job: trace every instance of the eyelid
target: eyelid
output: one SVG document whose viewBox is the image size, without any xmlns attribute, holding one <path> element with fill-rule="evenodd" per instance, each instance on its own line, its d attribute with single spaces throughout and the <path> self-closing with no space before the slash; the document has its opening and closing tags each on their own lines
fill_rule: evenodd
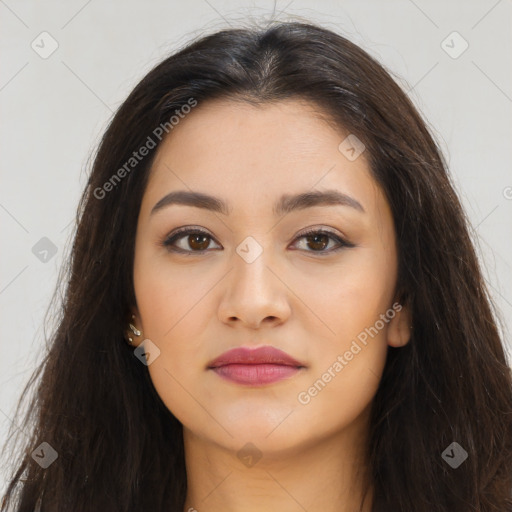
<svg viewBox="0 0 512 512">
<path fill-rule="evenodd" d="M 172 247 L 171 241 L 175 241 L 187 235 L 200 233 L 210 238 L 214 241 L 219 245 L 222 245 L 206 230 L 198 226 L 182 226 L 184 227 L 178 228 L 170 233 L 165 235 L 162 240 L 159 241 L 159 245 L 164 247 L 170 252 L 175 252 L 181 254 L 191 255 L 198 254 L 202 254 L 212 249 L 209 249 L 201 251 L 192 251 L 180 249 L 181 248 Z"/>
<path fill-rule="evenodd" d="M 336 252 L 344 248 L 352 248 L 356 245 L 349 241 L 347 237 L 332 230 L 332 228 L 328 228 L 317 226 L 311 226 L 313 227 L 306 228 L 295 235 L 292 241 L 301 239 L 309 235 L 319 234 L 328 236 L 330 239 L 335 240 L 338 244 L 338 246 L 329 250 L 319 251 L 305 251 L 306 253 L 315 254 L 321 256 L 327 256 Z"/>
<path fill-rule="evenodd" d="M 164 246 L 168 251 L 187 255 L 202 254 L 211 251 L 211 249 L 206 249 L 198 251 L 185 250 L 172 246 L 172 242 L 191 234 L 201 234 L 206 236 L 219 245 L 222 246 L 207 230 L 198 226 L 184 226 L 166 235 L 159 241 L 159 245 Z M 349 241 L 346 236 L 339 234 L 331 229 L 319 226 L 312 226 L 302 230 L 293 237 L 291 242 L 295 241 L 310 235 L 319 234 L 328 236 L 331 240 L 335 240 L 339 245 L 326 251 L 305 251 L 303 252 L 317 254 L 321 256 L 331 254 L 341 249 L 355 247 L 355 244 Z"/>
<path fill-rule="evenodd" d="M 339 239 L 348 245 L 355 245 L 348 241 L 348 237 L 338 231 L 334 231 L 333 228 L 327 228 L 321 225 L 316 226 L 312 226 L 304 229 L 300 231 L 296 234 L 292 240 L 311 234 L 318 233 L 325 234 Z"/>
</svg>

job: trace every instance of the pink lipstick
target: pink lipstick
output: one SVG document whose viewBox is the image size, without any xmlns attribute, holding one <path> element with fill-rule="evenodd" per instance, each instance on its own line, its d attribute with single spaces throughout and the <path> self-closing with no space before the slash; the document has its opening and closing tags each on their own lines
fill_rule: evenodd
<svg viewBox="0 0 512 512">
<path fill-rule="evenodd" d="M 306 365 L 296 360 L 284 352 L 271 346 L 265 346 L 253 349 L 242 347 L 230 350 L 222 354 L 208 364 L 208 369 L 212 370 L 224 379 L 243 385 L 256 386 L 277 382 L 284 379 L 289 378 L 298 373 Z"/>
</svg>

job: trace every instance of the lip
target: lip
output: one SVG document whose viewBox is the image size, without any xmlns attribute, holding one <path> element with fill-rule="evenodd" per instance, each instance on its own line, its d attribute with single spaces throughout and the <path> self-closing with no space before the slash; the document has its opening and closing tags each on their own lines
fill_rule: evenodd
<svg viewBox="0 0 512 512">
<path fill-rule="evenodd" d="M 270 346 L 262 346 L 264 347 L 253 348 L 241 347 L 230 350 L 222 354 L 209 363 L 207 368 L 214 371 L 218 375 L 223 378 L 238 384 L 254 386 L 272 383 L 292 377 L 305 367 L 305 364 L 295 359 L 283 351 Z"/>
<path fill-rule="evenodd" d="M 304 367 L 304 364 L 296 360 L 283 351 L 271 346 L 264 346 L 255 348 L 241 347 L 229 350 L 216 358 L 208 364 L 208 368 L 213 368 L 233 364 L 244 364 L 248 365 L 255 364 L 273 364 L 298 367 Z"/>
</svg>

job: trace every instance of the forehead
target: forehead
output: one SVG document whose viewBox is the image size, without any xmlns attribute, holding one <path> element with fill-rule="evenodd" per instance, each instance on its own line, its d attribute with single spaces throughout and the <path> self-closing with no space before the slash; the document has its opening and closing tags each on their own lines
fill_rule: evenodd
<svg viewBox="0 0 512 512">
<path fill-rule="evenodd" d="M 175 125 L 160 146 L 152 167 L 142 206 L 146 214 L 163 195 L 174 189 L 191 189 L 226 198 L 235 209 L 255 203 L 264 204 L 268 199 L 268 205 L 284 193 L 296 193 L 308 190 L 337 189 L 356 198 L 371 208 L 384 208 L 384 198 L 372 176 L 364 152 L 353 161 L 338 147 L 350 133 L 337 127 L 313 104 L 299 100 L 289 100 L 255 106 L 242 101 L 214 100 L 201 103 Z"/>
</svg>

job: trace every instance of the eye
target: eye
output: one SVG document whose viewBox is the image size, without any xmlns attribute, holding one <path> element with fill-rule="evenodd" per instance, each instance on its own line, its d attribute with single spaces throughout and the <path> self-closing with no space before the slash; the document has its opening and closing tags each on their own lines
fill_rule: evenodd
<svg viewBox="0 0 512 512">
<path fill-rule="evenodd" d="M 333 232 L 323 229 L 311 229 L 305 232 L 304 232 L 297 237 L 296 240 L 305 239 L 306 241 L 306 246 L 313 249 L 305 252 L 313 252 L 323 254 L 328 254 L 342 249 L 348 247 L 354 247 L 355 245 L 349 242 Z M 329 250 L 325 250 L 331 241 L 334 241 L 338 244 L 333 248 L 332 246 Z"/>
<path fill-rule="evenodd" d="M 213 239 L 207 232 L 197 228 L 182 228 L 165 238 L 162 244 L 165 247 L 170 251 L 182 253 L 187 253 L 202 252 L 206 250 Z M 176 246 L 176 242 L 180 242 L 181 246 L 182 247 Z"/>
<path fill-rule="evenodd" d="M 187 254 L 201 253 L 207 250 L 213 238 L 209 233 L 201 229 L 197 228 L 184 227 L 168 236 L 160 243 L 170 251 Z M 323 229 L 311 229 L 297 236 L 295 240 L 306 239 L 306 247 L 310 247 L 312 250 L 303 249 L 307 252 L 313 252 L 323 254 L 331 253 L 349 247 L 354 247 L 354 245 L 333 232 Z M 337 245 L 326 250 L 333 240 Z"/>
</svg>

